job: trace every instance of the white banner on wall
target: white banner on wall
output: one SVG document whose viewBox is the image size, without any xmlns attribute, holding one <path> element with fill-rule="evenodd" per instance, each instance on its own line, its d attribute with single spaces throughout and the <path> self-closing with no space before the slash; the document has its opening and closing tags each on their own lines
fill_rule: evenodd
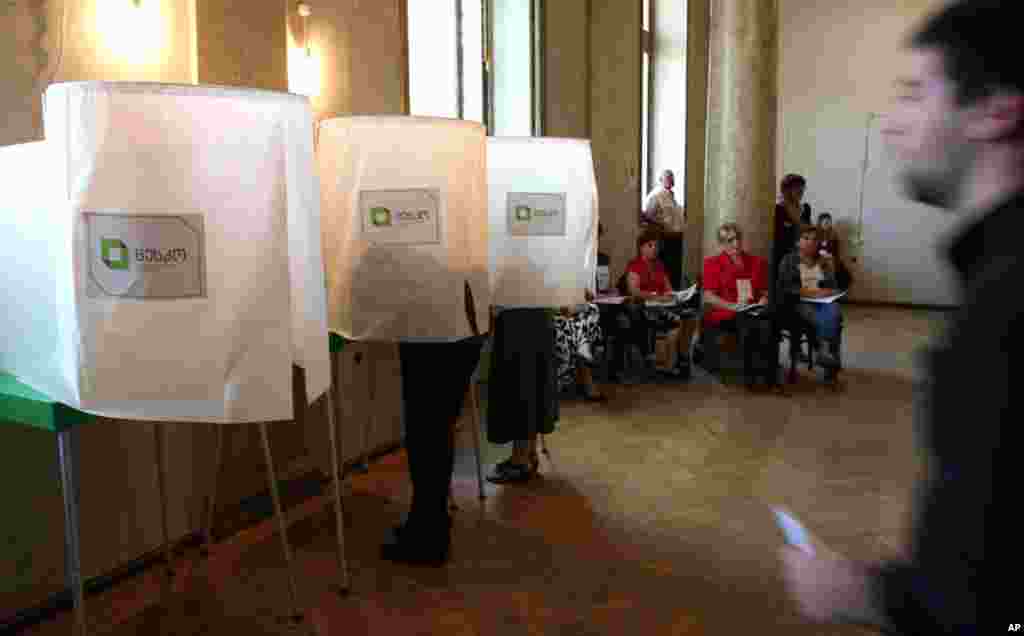
<svg viewBox="0 0 1024 636">
<path fill-rule="evenodd" d="M 369 242 L 380 244 L 436 244 L 440 242 L 441 195 L 437 189 L 400 189 L 398 190 L 362 190 L 359 194 L 359 205 L 363 231 Z"/>
<path fill-rule="evenodd" d="M 566 236 L 566 193 L 533 193 L 511 192 L 508 195 L 508 231 L 511 236 Z"/>
<path fill-rule="evenodd" d="M 168 299 L 201 298 L 206 296 L 205 241 L 202 215 L 155 216 L 85 212 L 83 216 L 86 233 L 88 261 L 86 288 L 88 297 L 113 297 L 143 299 Z"/>
</svg>

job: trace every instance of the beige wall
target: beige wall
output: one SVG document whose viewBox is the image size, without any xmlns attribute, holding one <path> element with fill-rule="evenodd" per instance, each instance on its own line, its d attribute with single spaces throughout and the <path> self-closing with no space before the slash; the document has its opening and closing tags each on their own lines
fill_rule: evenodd
<svg viewBox="0 0 1024 636">
<path fill-rule="evenodd" d="M 380 114 L 402 114 L 404 107 L 404 76 L 405 72 L 404 21 L 405 4 L 403 0 L 352 0 L 345 2 L 313 4 L 313 13 L 306 22 L 310 49 L 319 66 L 319 94 L 312 97 L 311 102 L 318 119 L 327 119 L 338 116 Z M 305 41 L 302 22 L 290 4 L 287 18 L 289 64 L 294 64 L 298 56 L 300 64 Z"/>
<path fill-rule="evenodd" d="M 281 0 L 264 0 L 256 3 L 251 0 L 196 0 L 196 17 L 198 82 L 203 83 L 287 91 L 286 25 L 284 21 L 285 3 Z"/>
<path fill-rule="evenodd" d="M 41 93 L 48 81 L 106 80 L 153 81 L 187 83 L 192 81 L 194 52 L 193 24 L 194 16 L 193 0 L 153 0 L 136 9 L 128 2 L 122 3 L 87 0 L 61 2 L 57 0 L 14 0 L 0 5 L 0 85 L 0 111 L 5 115 L 0 121 L 0 144 L 10 144 L 42 138 Z"/>
<path fill-rule="evenodd" d="M 560 0 L 556 2 L 545 2 L 544 29 L 545 56 L 544 62 L 544 131 L 546 136 L 589 138 L 590 81 L 588 60 L 589 50 L 588 0 Z"/>
<path fill-rule="evenodd" d="M 610 256 L 613 282 L 622 273 L 629 260 L 634 257 L 640 204 L 639 190 L 641 93 L 640 74 L 642 8 L 639 0 L 591 0 L 591 110 L 592 142 L 600 203 L 600 218 L 607 231 L 601 249 Z"/>
<path fill-rule="evenodd" d="M 906 203 L 892 182 L 880 144 L 877 117 L 869 126 L 868 115 L 885 113 L 899 67 L 906 61 L 900 46 L 907 32 L 925 15 L 942 4 L 941 0 L 907 0 L 898 3 L 870 0 L 844 5 L 806 0 L 779 0 L 780 19 L 779 104 L 777 159 L 778 173 L 798 172 L 808 177 L 807 200 L 817 212 L 830 211 L 836 219 L 846 241 L 845 252 L 856 281 L 851 296 L 863 300 L 920 304 L 947 304 L 955 301 L 945 266 L 936 256 L 935 247 L 952 225 L 953 219 L 939 211 Z M 859 232 L 862 189 L 865 198 L 863 235 Z M 870 156 L 867 177 L 862 179 L 866 142 Z"/>
</svg>

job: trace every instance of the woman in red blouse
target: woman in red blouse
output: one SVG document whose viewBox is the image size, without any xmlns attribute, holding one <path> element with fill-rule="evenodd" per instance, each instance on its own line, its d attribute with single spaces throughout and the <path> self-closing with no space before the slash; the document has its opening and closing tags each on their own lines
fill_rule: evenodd
<svg viewBox="0 0 1024 636">
<path fill-rule="evenodd" d="M 627 264 L 626 271 L 626 284 L 628 295 L 645 299 L 669 294 L 673 291 L 664 264 L 657 257 L 657 246 L 659 235 L 656 231 L 648 230 L 643 232 L 637 240 L 637 247 L 638 255 Z"/>
<path fill-rule="evenodd" d="M 721 250 L 719 255 L 705 258 L 703 268 L 703 299 L 707 308 L 703 320 L 705 329 L 719 329 L 738 334 L 744 357 L 744 368 L 748 386 L 753 380 L 755 353 L 762 359 L 758 371 L 772 386 L 777 384 L 778 355 L 774 324 L 769 314 L 754 316 L 748 313 L 740 313 L 741 309 L 753 304 L 768 305 L 768 266 L 765 259 L 745 252 L 742 247 L 742 231 L 736 223 L 725 223 L 719 229 L 717 235 Z"/>
</svg>

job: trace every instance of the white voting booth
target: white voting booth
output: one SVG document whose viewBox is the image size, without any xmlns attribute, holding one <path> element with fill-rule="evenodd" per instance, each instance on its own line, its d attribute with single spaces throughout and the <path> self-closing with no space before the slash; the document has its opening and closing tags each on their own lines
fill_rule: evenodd
<svg viewBox="0 0 1024 636">
<path fill-rule="evenodd" d="M 329 389 L 330 376 L 319 220 L 319 194 L 314 170 L 312 113 L 306 98 L 268 91 L 137 83 L 76 82 L 53 85 L 45 93 L 45 141 L 0 149 L 0 169 L 5 177 L 0 219 L 5 257 L 0 294 L 5 313 L 0 369 L 72 408 L 103 416 L 133 420 L 239 423 L 293 419 L 292 364 L 304 369 L 308 401 Z M 158 433 L 158 462 L 163 460 Z"/>
<path fill-rule="evenodd" d="M 584 139 L 492 137 L 487 139 L 488 161 L 490 275 L 494 304 L 500 306 L 541 307 L 575 306 L 583 301 L 585 291 L 595 288 L 598 217 L 597 191 L 589 140 Z"/>
<path fill-rule="evenodd" d="M 315 399 L 328 389 L 329 375 L 318 219 L 318 197 L 313 167 L 311 114 L 305 98 L 261 91 L 150 84 L 89 82 L 52 85 L 46 92 L 45 141 L 0 149 L 5 184 L 2 202 L 6 259 L 3 289 L 6 321 L 0 366 L 27 384 L 77 409 L 113 418 L 234 423 L 289 419 L 293 416 L 291 362 L 305 369 L 308 399 Z"/>
<path fill-rule="evenodd" d="M 473 296 L 470 309 L 480 329 L 485 329 L 489 302 L 485 131 L 480 124 L 462 120 L 403 116 L 343 117 L 320 123 L 317 152 L 322 194 L 322 237 L 328 300 L 328 324 L 331 331 L 350 341 L 386 342 L 459 340 L 474 335 L 467 316 L 467 283 Z M 373 407 L 361 431 L 361 455 L 365 455 L 369 428 L 373 426 Z M 374 375 L 371 356 L 369 394 L 371 405 L 375 398 Z"/>
<path fill-rule="evenodd" d="M 349 340 L 390 342 L 465 338 L 472 335 L 466 316 L 464 288 L 468 280 L 474 298 L 478 324 L 485 325 L 488 302 L 488 229 L 486 211 L 485 135 L 482 126 L 473 122 L 436 118 L 389 116 L 337 118 L 320 124 L 318 156 L 322 191 L 322 223 L 324 258 L 328 296 L 328 327 Z"/>
</svg>

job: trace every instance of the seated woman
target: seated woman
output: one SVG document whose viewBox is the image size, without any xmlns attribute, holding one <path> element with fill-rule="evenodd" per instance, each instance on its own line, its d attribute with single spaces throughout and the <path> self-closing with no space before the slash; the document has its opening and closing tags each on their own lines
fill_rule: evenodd
<svg viewBox="0 0 1024 636">
<path fill-rule="evenodd" d="M 554 317 L 556 374 L 558 391 L 562 392 L 574 385 L 586 401 L 603 402 L 607 399 L 597 390 L 593 379 L 592 366 L 596 364 L 593 352 L 596 344 L 602 339 L 601 318 L 599 308 L 591 302 L 592 298 L 588 292 L 587 299 L 588 303 L 574 308 L 564 307 Z"/>
<path fill-rule="evenodd" d="M 764 362 L 759 371 L 770 384 L 777 384 L 777 347 L 774 325 L 768 313 L 756 316 L 739 310 L 750 304 L 768 305 L 768 265 L 764 258 L 744 252 L 742 229 L 735 223 L 726 223 L 718 228 L 717 237 L 721 250 L 719 255 L 705 258 L 703 266 L 703 301 L 708 308 L 703 318 L 704 329 L 720 329 L 738 334 L 744 357 L 744 369 L 749 385 L 754 375 L 753 360 L 758 353 Z"/>
<path fill-rule="evenodd" d="M 642 232 L 636 242 L 637 256 L 629 262 L 619 283 L 619 291 L 630 300 L 623 304 L 620 316 L 621 327 L 620 332 L 625 335 L 624 341 L 638 348 L 648 365 L 654 364 L 655 356 L 650 336 L 650 325 L 643 310 L 644 301 L 671 293 L 672 289 L 665 266 L 657 257 L 657 248 L 660 234 L 657 230 L 647 229 Z"/>
<path fill-rule="evenodd" d="M 840 365 L 838 359 L 842 319 L 841 306 L 838 302 L 826 303 L 802 302 L 802 299 L 820 298 L 832 295 L 839 289 L 835 276 L 835 257 L 822 255 L 820 249 L 821 236 L 816 226 L 804 226 L 801 231 L 797 250 L 785 256 L 780 265 L 777 285 L 781 303 L 780 308 L 786 318 L 797 321 L 800 328 L 810 335 L 811 343 L 817 353 L 817 358 L 824 368 L 835 369 Z"/>
</svg>

